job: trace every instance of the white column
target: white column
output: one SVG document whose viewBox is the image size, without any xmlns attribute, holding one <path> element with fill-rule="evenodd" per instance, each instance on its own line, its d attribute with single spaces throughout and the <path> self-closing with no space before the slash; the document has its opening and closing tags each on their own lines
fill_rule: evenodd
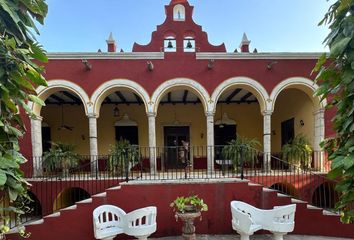
<svg viewBox="0 0 354 240">
<path fill-rule="evenodd" d="M 33 168 L 33 172 L 34 176 L 39 176 L 41 175 L 43 171 L 42 164 L 42 156 L 43 152 L 42 139 L 42 122 L 43 118 L 40 116 L 36 116 L 35 118 L 31 118 L 31 140 L 32 144 Z"/>
<path fill-rule="evenodd" d="M 270 111 L 265 111 L 261 114 L 263 114 L 263 150 L 264 154 L 263 159 L 263 167 L 265 172 L 267 172 L 271 171 L 271 118 L 272 112 Z"/>
<path fill-rule="evenodd" d="M 314 165 L 316 170 L 320 171 L 324 171 L 324 151 L 321 149 L 320 144 L 324 139 L 325 137 L 325 123 L 324 118 L 325 110 L 323 109 L 317 110 L 319 111 L 314 112 L 314 142 L 313 146 L 314 150 Z"/>
<path fill-rule="evenodd" d="M 206 113 L 207 129 L 207 169 L 208 173 L 213 173 L 214 171 L 214 113 L 212 112 L 208 112 Z"/>
<path fill-rule="evenodd" d="M 94 176 L 97 172 L 98 174 L 98 151 L 97 132 L 97 116 L 94 114 L 90 114 L 88 115 L 89 123 L 89 134 L 90 144 L 91 172 Z"/>
<path fill-rule="evenodd" d="M 150 168 L 150 172 L 151 174 L 155 174 L 157 172 L 156 153 L 156 113 L 152 112 L 148 112 L 150 113 L 147 113 L 148 119 L 148 124 L 149 132 L 148 130 L 149 138 L 149 150 Z"/>
</svg>

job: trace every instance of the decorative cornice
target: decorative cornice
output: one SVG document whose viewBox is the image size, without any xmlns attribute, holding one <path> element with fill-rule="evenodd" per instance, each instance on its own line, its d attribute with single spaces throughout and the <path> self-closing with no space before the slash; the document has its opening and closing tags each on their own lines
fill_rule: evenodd
<svg viewBox="0 0 354 240">
<path fill-rule="evenodd" d="M 47 56 L 49 60 L 54 60 L 59 59 L 57 60 L 84 59 L 88 60 L 91 59 L 98 59 L 102 60 L 111 59 L 134 60 L 149 59 L 164 59 L 164 53 L 162 52 L 131 52 L 127 53 L 123 52 L 109 53 L 86 53 L 82 52 L 78 53 L 63 53 L 60 52 L 56 53 L 48 53 Z"/>
<path fill-rule="evenodd" d="M 310 53 L 291 53 L 287 52 L 279 53 L 209 53 L 205 52 L 203 53 L 196 53 L 196 59 L 199 60 L 210 59 L 229 60 L 238 59 L 243 60 L 243 59 L 247 60 L 248 59 L 253 60 L 266 59 L 264 60 L 271 59 L 295 59 L 293 60 L 300 59 L 313 59 L 315 60 L 319 58 L 323 53 L 314 53 L 308 52 Z"/>
</svg>

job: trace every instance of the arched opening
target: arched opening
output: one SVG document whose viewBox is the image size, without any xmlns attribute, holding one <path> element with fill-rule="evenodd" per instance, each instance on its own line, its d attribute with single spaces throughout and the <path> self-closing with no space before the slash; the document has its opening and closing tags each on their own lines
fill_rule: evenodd
<svg viewBox="0 0 354 240">
<path fill-rule="evenodd" d="M 98 147 L 100 155 L 115 154 L 119 154 L 113 149 L 120 149 L 120 145 L 126 148 L 134 149 L 134 153 L 138 151 L 138 145 L 141 152 L 140 159 L 130 159 L 135 163 L 131 163 L 133 167 L 142 161 L 142 167 L 149 170 L 149 152 L 146 146 L 149 146 L 148 137 L 149 132 L 146 112 L 144 102 L 138 94 L 126 88 L 112 88 L 109 93 L 104 99 L 101 105 L 99 115 L 100 116 L 97 121 L 98 137 Z M 99 159 L 99 169 L 106 169 L 108 165 L 104 159 Z M 121 172 L 121 168 L 125 163 L 114 163 Z M 129 141 L 129 145 L 124 145 L 123 140 Z M 140 164 L 138 167 L 140 171 Z"/>
<path fill-rule="evenodd" d="M 338 202 L 339 196 L 338 192 L 335 191 L 335 184 L 330 182 L 326 182 L 321 184 L 321 185 L 317 187 L 313 194 L 312 200 L 312 204 L 318 207 L 320 207 L 326 209 L 333 209 L 335 208 L 335 204 Z"/>
<path fill-rule="evenodd" d="M 299 197 L 298 193 L 296 189 L 292 184 L 284 182 L 280 183 L 276 183 L 274 184 L 269 188 L 276 190 L 281 193 L 287 195 L 291 196 L 295 198 L 299 198 Z"/>
<path fill-rule="evenodd" d="M 10 228 L 13 228 L 20 223 L 26 223 L 30 221 L 42 218 L 42 207 L 40 202 L 36 196 L 36 195 L 29 191 L 28 190 L 28 195 L 30 199 L 24 198 L 19 198 L 14 202 L 10 203 L 9 199 L 7 196 L 3 196 L 2 195 L 0 203 L 1 211 L 1 215 L 2 219 L 8 218 L 9 219 L 9 223 L 8 223 Z M 11 207 L 15 207 L 20 210 L 24 213 L 20 215 L 17 215 L 17 213 L 7 210 Z"/>
<path fill-rule="evenodd" d="M 114 144 L 121 139 L 128 140 L 131 145 L 148 146 L 148 131 L 147 118 L 144 103 L 140 96 L 128 89 L 120 88 L 115 88 L 103 101 L 100 110 L 98 121 L 98 140 L 99 150 L 101 154 L 108 154 L 110 149 L 110 145 Z"/>
<path fill-rule="evenodd" d="M 183 5 L 179 4 L 175 6 L 173 10 L 173 17 L 174 21 L 185 21 L 185 7 Z"/>
<path fill-rule="evenodd" d="M 55 212 L 60 210 L 61 209 L 74 205 L 76 202 L 84 200 L 90 198 L 90 194 L 88 192 L 81 188 L 67 188 L 69 189 L 64 189 L 63 191 L 59 193 L 55 200 L 53 204 L 53 211 Z"/>
<path fill-rule="evenodd" d="M 83 103 L 80 97 L 74 92 L 67 90 L 62 90 L 58 89 L 58 91 L 53 92 L 44 99 L 46 106 L 42 107 L 40 114 L 43 118 L 42 123 L 42 139 L 43 151 L 49 151 L 50 146 L 56 143 L 61 143 L 71 145 L 73 146 L 75 152 L 81 155 L 88 155 L 90 151 L 89 146 L 89 132 L 88 119 L 86 115 Z"/>
<path fill-rule="evenodd" d="M 313 148 L 315 125 L 314 114 L 316 107 L 314 104 L 314 100 L 310 98 L 308 94 L 299 88 L 288 87 L 282 90 L 276 98 L 275 103 L 274 111 L 272 115 L 271 129 L 272 139 L 272 155 L 276 156 L 280 156 L 284 145 L 291 143 L 294 138 L 299 139 L 299 137 L 303 137 L 305 141 Z M 295 164 L 305 168 L 311 167 L 311 157 L 306 162 L 296 163 L 297 160 L 292 161 L 292 164 Z"/>
<path fill-rule="evenodd" d="M 175 36 L 169 35 L 165 37 L 164 42 L 164 52 L 176 52 L 177 50 L 177 42 Z"/>
<path fill-rule="evenodd" d="M 29 191 L 28 194 L 31 200 L 31 201 L 28 202 L 27 206 L 30 211 L 27 213 L 26 214 L 27 219 L 29 217 L 34 219 L 42 217 L 42 208 L 41 204 L 39 200 L 35 194 Z"/>
<path fill-rule="evenodd" d="M 193 89 L 187 86 L 176 86 L 170 88 L 163 92 L 156 103 L 158 107 L 156 119 L 156 132 L 157 146 L 159 146 L 157 163 L 158 167 L 165 170 L 174 169 L 181 169 L 188 165 L 196 169 L 206 169 L 207 163 L 207 151 L 206 147 L 207 143 L 206 130 L 205 109 L 200 98 L 198 93 Z M 188 150 L 184 151 L 184 148 L 188 144 Z"/>
<path fill-rule="evenodd" d="M 234 85 L 229 87 L 222 92 L 217 100 L 216 110 L 214 117 L 214 133 L 215 157 L 217 166 L 233 165 L 230 159 L 226 159 L 223 152 L 232 140 L 236 140 L 238 138 L 249 139 L 249 140 L 253 139 L 259 142 L 259 146 L 254 146 L 261 150 L 263 138 L 263 117 L 260 110 L 261 106 L 255 94 L 253 89 L 244 87 L 240 85 Z M 245 160 L 244 164 L 249 166 L 262 163 L 260 156 L 253 159 L 243 159 Z"/>
</svg>

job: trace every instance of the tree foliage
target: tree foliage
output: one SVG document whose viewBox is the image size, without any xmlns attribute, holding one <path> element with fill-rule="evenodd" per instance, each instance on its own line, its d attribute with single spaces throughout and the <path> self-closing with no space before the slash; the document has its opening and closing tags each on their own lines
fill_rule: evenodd
<svg viewBox="0 0 354 240">
<path fill-rule="evenodd" d="M 314 70 L 318 72 L 317 79 L 321 85 L 316 94 L 328 99 L 328 108 L 335 108 L 336 114 L 333 120 L 333 125 L 337 134 L 335 138 L 326 140 L 323 145 L 328 153 L 329 158 L 332 162 L 332 168 L 328 176 L 341 180 L 336 188 L 341 194 L 340 200 L 336 207 L 343 212 L 342 217 L 342 221 L 346 223 L 354 222 L 354 211 L 353 207 L 354 199 L 354 0 L 337 0 L 329 9 L 320 25 L 329 24 L 330 32 L 324 42 L 329 47 L 330 51 L 329 55 L 323 55 L 319 60 Z"/>
<path fill-rule="evenodd" d="M 35 87 L 41 85 L 46 85 L 46 81 L 42 75 L 43 69 L 32 61 L 37 60 L 40 62 L 46 62 L 47 60 L 45 53 L 41 46 L 35 41 L 35 34 L 39 33 L 37 28 L 35 22 L 42 24 L 47 13 L 47 5 L 44 0 L 0 0 L 0 188 L 2 200 L 6 198 L 12 203 L 19 199 L 27 197 L 27 183 L 24 179 L 20 167 L 26 160 L 19 151 L 19 140 L 25 131 L 25 127 L 20 115 L 20 110 L 24 109 L 27 114 L 33 114 L 26 104 L 30 101 L 42 104 L 44 103 L 36 96 Z M 11 211 L 17 208 L 10 208 Z"/>
</svg>

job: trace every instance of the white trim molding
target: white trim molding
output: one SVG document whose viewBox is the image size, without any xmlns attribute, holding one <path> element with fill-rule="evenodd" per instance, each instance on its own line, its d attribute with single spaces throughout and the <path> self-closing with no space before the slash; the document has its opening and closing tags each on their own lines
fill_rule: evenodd
<svg viewBox="0 0 354 240">
<path fill-rule="evenodd" d="M 48 86 L 47 87 L 43 86 L 39 86 L 36 90 L 37 94 L 40 99 L 44 101 L 51 95 L 56 92 L 61 91 L 67 91 L 71 93 L 73 93 L 80 98 L 83 104 L 86 116 L 88 114 L 88 110 L 89 98 L 83 88 L 82 89 L 79 85 L 67 80 L 57 79 L 55 80 L 48 80 L 47 82 Z M 40 116 L 40 114 L 42 106 L 39 105 L 29 101 L 28 105 L 37 116 Z"/>
<path fill-rule="evenodd" d="M 130 90 L 141 98 L 144 103 L 146 111 L 148 113 L 150 98 L 147 92 L 142 86 L 135 82 L 131 80 L 125 79 L 114 79 L 104 83 L 95 90 L 91 97 L 91 100 L 89 108 L 89 112 L 99 117 L 99 116 L 101 105 L 105 98 L 112 93 L 117 89 L 121 88 Z"/>
<path fill-rule="evenodd" d="M 150 112 L 154 112 L 157 113 L 158 107 L 161 100 L 165 94 L 169 91 L 174 88 L 185 88 L 190 89 L 193 93 L 197 95 L 201 101 L 203 105 L 205 113 L 206 112 L 208 112 L 210 108 L 210 96 L 206 89 L 199 83 L 196 81 L 191 79 L 185 78 L 178 78 L 170 80 L 169 80 L 161 84 L 154 92 L 151 99 L 151 107 Z"/>
<path fill-rule="evenodd" d="M 79 60 L 84 59 L 91 60 L 89 59 L 105 60 L 109 59 L 134 60 L 163 60 L 164 58 L 164 53 L 162 52 L 116 52 L 86 53 L 85 52 L 81 53 L 64 53 L 58 52 L 60 53 L 48 53 L 47 55 L 49 60 L 60 60 L 81 59 Z"/>
<path fill-rule="evenodd" d="M 302 77 L 293 77 L 285 80 L 281 82 L 276 86 L 274 88 L 272 92 L 270 97 L 271 101 L 271 111 L 274 111 L 276 100 L 278 96 L 283 90 L 291 88 L 300 90 L 307 94 L 313 102 L 315 107 L 315 109 L 323 109 L 326 105 L 327 103 L 325 99 L 322 102 L 320 96 L 314 96 L 315 91 L 320 87 L 313 81 L 309 79 Z"/>
<path fill-rule="evenodd" d="M 243 59 L 258 60 L 265 59 L 263 60 L 272 59 L 280 59 L 278 60 L 285 59 L 290 59 L 294 60 L 301 59 L 301 60 L 306 59 L 311 59 L 316 60 L 324 53 L 310 53 L 312 52 L 306 53 L 293 53 L 289 52 L 269 53 L 209 53 L 205 52 L 203 53 L 196 53 L 196 59 L 199 60 L 213 59 L 215 60 L 217 59 L 222 60 Z"/>
<path fill-rule="evenodd" d="M 269 96 L 265 88 L 257 81 L 247 77 L 241 76 L 239 77 L 234 77 L 226 80 L 217 86 L 214 91 L 211 98 L 212 106 L 212 107 L 211 111 L 215 113 L 217 103 L 221 95 L 230 88 L 239 87 L 247 90 L 254 94 L 258 101 L 260 106 L 260 111 L 262 112 L 268 110 L 269 110 L 270 104 L 268 100 L 269 100 Z"/>
</svg>

